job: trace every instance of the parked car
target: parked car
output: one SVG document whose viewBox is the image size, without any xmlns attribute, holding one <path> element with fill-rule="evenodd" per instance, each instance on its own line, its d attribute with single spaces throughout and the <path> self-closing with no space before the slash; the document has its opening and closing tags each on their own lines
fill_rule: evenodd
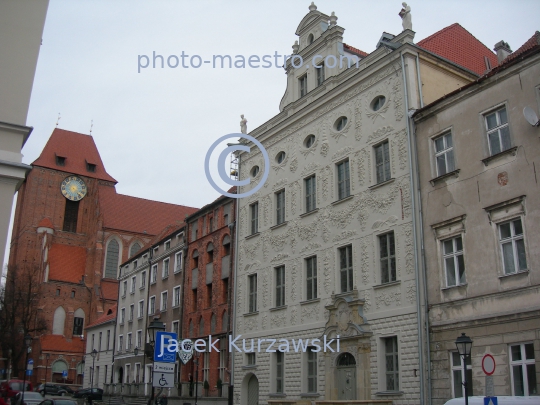
<svg viewBox="0 0 540 405">
<path fill-rule="evenodd" d="M 0 384 L 0 396 L 7 398 L 11 398 L 15 396 L 18 392 L 22 391 L 23 383 L 25 387 L 24 391 L 32 391 L 33 389 L 32 384 L 28 381 L 24 382 L 23 380 L 11 379 L 12 380 L 5 381 Z"/>
<path fill-rule="evenodd" d="M 540 397 L 536 396 L 525 397 L 523 396 L 498 396 L 497 401 L 498 405 L 540 405 Z M 469 396 L 468 401 L 469 405 L 483 405 L 486 403 L 483 396 Z M 462 405 L 465 403 L 464 398 L 455 398 L 446 402 L 445 405 Z"/>
<path fill-rule="evenodd" d="M 81 398 L 87 400 L 102 400 L 103 394 L 103 390 L 99 388 L 86 388 L 77 391 L 73 394 L 73 398 Z"/>
<path fill-rule="evenodd" d="M 25 391 L 24 394 L 24 404 L 21 402 L 22 396 L 22 392 L 17 393 L 12 399 L 11 402 L 12 405 L 38 405 L 43 399 L 41 395 L 38 393 L 30 391 Z"/>
<path fill-rule="evenodd" d="M 39 387 L 38 391 L 43 397 L 45 394 L 50 395 L 56 395 L 63 396 L 68 394 L 67 390 L 63 388 L 60 386 L 49 383 L 45 384 L 41 384 Z"/>
<path fill-rule="evenodd" d="M 71 387 L 67 385 L 60 385 L 62 384 L 58 385 L 57 386 L 67 391 L 67 393 L 71 395 L 74 394 L 75 390 Z"/>
<path fill-rule="evenodd" d="M 57 397 L 59 398 L 51 397 L 53 398 L 48 398 L 42 401 L 39 405 L 78 405 L 77 402 L 71 399 L 67 399 L 62 397 Z"/>
</svg>

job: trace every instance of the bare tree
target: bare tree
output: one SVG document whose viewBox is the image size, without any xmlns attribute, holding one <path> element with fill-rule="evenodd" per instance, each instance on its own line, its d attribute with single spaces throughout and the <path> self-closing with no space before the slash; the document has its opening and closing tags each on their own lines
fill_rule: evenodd
<svg viewBox="0 0 540 405">
<path fill-rule="evenodd" d="M 28 334 L 35 336 L 45 331 L 47 326 L 38 309 L 38 302 L 41 284 L 39 278 L 40 270 L 38 265 L 30 265 L 26 266 L 10 266 L 0 285 L 0 347 L 4 357 L 6 357 L 12 366 L 14 376 L 18 375 L 23 362 L 25 353 L 24 336 Z"/>
</svg>

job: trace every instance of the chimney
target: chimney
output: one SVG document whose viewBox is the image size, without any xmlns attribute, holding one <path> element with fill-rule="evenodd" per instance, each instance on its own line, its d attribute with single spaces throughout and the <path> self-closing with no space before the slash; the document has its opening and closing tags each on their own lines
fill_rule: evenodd
<svg viewBox="0 0 540 405">
<path fill-rule="evenodd" d="M 494 51 L 496 52 L 499 64 L 509 55 L 513 52 L 512 51 L 508 43 L 507 43 L 503 41 L 500 41 L 494 45 Z"/>
</svg>

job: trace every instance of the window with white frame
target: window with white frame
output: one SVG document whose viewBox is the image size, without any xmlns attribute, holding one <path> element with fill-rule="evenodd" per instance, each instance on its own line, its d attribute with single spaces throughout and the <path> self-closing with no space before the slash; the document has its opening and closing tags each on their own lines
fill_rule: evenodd
<svg viewBox="0 0 540 405">
<path fill-rule="evenodd" d="M 126 364 L 125 367 L 125 375 L 124 377 L 125 381 L 123 382 L 127 383 L 130 383 L 131 371 L 131 364 Z"/>
<path fill-rule="evenodd" d="M 225 339 L 220 339 L 220 347 L 219 368 L 219 378 L 223 381 L 225 381 L 225 373 L 227 366 L 227 344 Z"/>
<path fill-rule="evenodd" d="M 463 357 L 456 351 L 450 352 L 451 358 L 452 381 L 453 393 L 453 397 L 456 398 L 465 397 L 465 392 L 463 384 Z M 473 390 L 473 378 L 471 360 L 471 356 L 466 356 L 466 376 L 467 384 L 468 396 L 472 396 Z"/>
<path fill-rule="evenodd" d="M 121 311 L 120 319 L 120 323 L 123 324 L 125 320 L 125 308 L 122 308 Z"/>
<path fill-rule="evenodd" d="M 304 75 L 298 79 L 299 81 L 300 97 L 302 97 L 306 95 L 307 93 L 307 74 Z"/>
<path fill-rule="evenodd" d="M 131 322 L 133 321 L 134 315 L 134 304 L 131 304 L 130 307 L 129 312 L 129 316 L 128 320 Z"/>
<path fill-rule="evenodd" d="M 397 336 L 392 337 L 388 337 L 383 339 L 384 348 L 385 366 L 385 375 L 386 391 L 399 391 L 399 366 L 398 345 Z"/>
<path fill-rule="evenodd" d="M 180 291 L 180 286 L 176 286 L 173 290 L 173 301 L 172 306 L 175 307 L 179 306 L 180 304 L 180 295 L 181 289 Z"/>
<path fill-rule="evenodd" d="M 353 273 L 352 250 L 352 245 L 349 245 L 338 249 L 339 255 L 340 276 L 340 280 L 341 292 L 344 293 L 353 290 Z"/>
<path fill-rule="evenodd" d="M 484 115 L 490 154 L 490 155 L 494 155 L 511 148 L 511 144 L 506 107 L 504 107 Z"/>
<path fill-rule="evenodd" d="M 136 283 L 136 276 L 133 276 L 131 280 L 131 288 L 130 293 L 133 294 L 135 293 Z"/>
<path fill-rule="evenodd" d="M 167 258 L 163 260 L 162 273 L 162 278 L 167 278 L 169 275 L 169 264 L 170 260 L 171 259 Z"/>
<path fill-rule="evenodd" d="M 453 147 L 452 134 L 449 132 L 433 139 L 435 152 L 435 160 L 436 164 L 437 176 L 441 176 L 455 170 L 454 152 Z"/>
<path fill-rule="evenodd" d="M 144 300 L 142 300 L 138 302 L 138 318 L 142 318 L 144 315 Z"/>
<path fill-rule="evenodd" d="M 275 393 L 284 393 L 284 353 L 278 350 L 275 354 Z"/>
<path fill-rule="evenodd" d="M 204 352 L 203 355 L 203 381 L 208 381 L 209 377 L 209 369 L 210 357 L 210 353 L 206 352 Z"/>
<path fill-rule="evenodd" d="M 178 336 L 179 332 L 179 321 L 174 321 L 172 322 L 172 326 L 171 330 L 172 332 L 177 334 Z"/>
<path fill-rule="evenodd" d="M 308 347 L 307 350 L 307 393 L 317 393 L 317 352 L 315 352 L 315 347 Z"/>
<path fill-rule="evenodd" d="M 498 225 L 499 235 L 499 240 L 503 262 L 504 274 L 510 274 L 525 270 L 527 269 L 527 265 L 525 245 L 522 222 L 521 217 L 507 222 L 502 223 Z"/>
<path fill-rule="evenodd" d="M 285 190 L 281 190 L 276 193 L 276 225 L 278 225 L 285 222 Z"/>
<path fill-rule="evenodd" d="M 536 369 L 534 351 L 534 344 L 531 342 L 512 345 L 510 347 L 510 359 L 512 386 L 512 394 L 515 396 L 529 396 L 538 395 L 538 388 L 536 377 Z"/>
<path fill-rule="evenodd" d="M 318 86 L 322 85 L 325 79 L 325 70 L 324 72 L 325 67 L 324 63 L 318 64 L 320 65 L 315 66 L 317 74 L 317 86 Z"/>
<path fill-rule="evenodd" d="M 306 213 L 313 211 L 316 207 L 316 179 L 315 175 L 314 175 L 304 180 L 305 186 L 305 204 L 306 202 L 305 209 Z"/>
<path fill-rule="evenodd" d="M 394 236 L 394 232 L 390 232 L 379 236 L 380 259 L 381 273 L 381 284 L 392 282 L 397 280 L 396 269 L 395 244 Z"/>
<path fill-rule="evenodd" d="M 130 331 L 127 335 L 127 348 L 126 346 L 127 351 L 130 351 L 132 348 L 132 334 Z"/>
<path fill-rule="evenodd" d="M 155 283 L 157 279 L 157 275 L 158 265 L 156 264 L 152 266 L 151 273 L 151 277 L 150 282 L 151 284 Z"/>
<path fill-rule="evenodd" d="M 308 300 L 317 299 L 317 258 L 318 257 L 315 256 L 305 259 L 306 265 L 306 293 L 307 291 L 306 299 Z"/>
<path fill-rule="evenodd" d="M 257 274 L 253 274 L 248 277 L 249 290 L 248 305 L 248 310 L 250 313 L 253 312 L 257 312 Z"/>
<path fill-rule="evenodd" d="M 170 249 L 171 245 L 171 240 L 169 240 L 165 242 L 164 246 L 164 250 L 166 251 Z"/>
<path fill-rule="evenodd" d="M 175 253 L 175 264 L 174 273 L 177 273 L 181 271 L 182 270 L 183 260 L 183 253 L 182 251 Z"/>
<path fill-rule="evenodd" d="M 345 198 L 350 196 L 350 180 L 349 160 L 344 161 L 336 165 L 337 169 L 338 191 L 338 200 Z"/>
<path fill-rule="evenodd" d="M 149 300 L 149 315 L 151 315 L 155 314 L 155 296 L 151 296 Z"/>
<path fill-rule="evenodd" d="M 161 305 L 160 310 L 162 311 L 166 311 L 167 309 L 168 293 L 169 292 L 165 291 L 161 293 Z"/>
<path fill-rule="evenodd" d="M 255 365 L 256 363 L 256 356 L 255 352 L 249 352 L 251 353 L 246 353 L 246 365 Z"/>
<path fill-rule="evenodd" d="M 448 287 L 466 284 L 462 237 L 461 235 L 456 237 L 442 241 L 443 255 L 444 266 L 446 275 L 446 284 Z"/>
<path fill-rule="evenodd" d="M 121 352 L 122 352 L 124 348 L 123 345 L 123 335 L 119 335 L 118 346 L 118 351 Z"/>
<path fill-rule="evenodd" d="M 144 289 L 146 285 L 146 271 L 143 271 L 141 274 L 141 278 L 140 289 Z"/>
<path fill-rule="evenodd" d="M 275 307 L 285 306 L 285 266 L 280 266 L 275 269 L 275 283 L 276 281 L 275 288 Z"/>
<path fill-rule="evenodd" d="M 128 288 L 128 281 L 126 280 L 124 281 L 123 282 L 123 292 L 122 296 L 123 298 L 126 297 L 127 292 Z"/>
<path fill-rule="evenodd" d="M 258 233 L 258 226 L 259 206 L 258 202 L 256 202 L 250 205 L 250 213 L 251 229 L 251 233 L 252 235 Z"/>
<path fill-rule="evenodd" d="M 377 183 L 381 183 L 390 180 L 391 176 L 390 163 L 389 144 L 388 139 L 382 143 L 374 147 L 375 151 L 376 175 Z"/>
<path fill-rule="evenodd" d="M 141 347 L 142 349 L 142 330 L 138 330 L 137 333 L 136 343 L 136 347 L 140 349 Z"/>
</svg>

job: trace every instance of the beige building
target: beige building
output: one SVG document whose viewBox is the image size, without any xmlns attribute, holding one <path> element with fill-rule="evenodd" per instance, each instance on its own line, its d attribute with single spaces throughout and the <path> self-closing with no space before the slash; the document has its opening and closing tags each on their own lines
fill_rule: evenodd
<svg viewBox="0 0 540 405">
<path fill-rule="evenodd" d="M 524 118 L 524 107 L 540 112 L 540 33 L 536 32 L 528 42 L 508 57 L 509 47 L 504 43 L 497 44 L 496 49 L 502 63 L 475 82 L 449 94 L 415 113 L 414 117 L 420 185 L 429 314 L 429 339 L 432 387 L 430 404 L 442 404 L 450 398 L 463 396 L 462 380 L 463 364 L 456 350 L 455 340 L 463 332 L 473 340 L 471 362 L 467 361 L 467 379 L 473 395 L 485 395 L 487 383 L 481 364 L 484 355 L 493 355 L 496 366 L 492 381 L 494 395 L 539 395 L 540 367 L 540 200 L 537 168 L 540 164 L 540 127 L 532 125 Z"/>
<path fill-rule="evenodd" d="M 33 128 L 26 126 L 26 122 L 34 78 L 48 4 L 48 0 L 38 2 L 24 1 L 4 1 L 0 3 L 0 95 L 0 162 L 0 264 L 3 268 L 5 250 L 14 194 L 18 190 L 31 166 L 23 164 L 21 150 L 28 138 Z"/>
</svg>

